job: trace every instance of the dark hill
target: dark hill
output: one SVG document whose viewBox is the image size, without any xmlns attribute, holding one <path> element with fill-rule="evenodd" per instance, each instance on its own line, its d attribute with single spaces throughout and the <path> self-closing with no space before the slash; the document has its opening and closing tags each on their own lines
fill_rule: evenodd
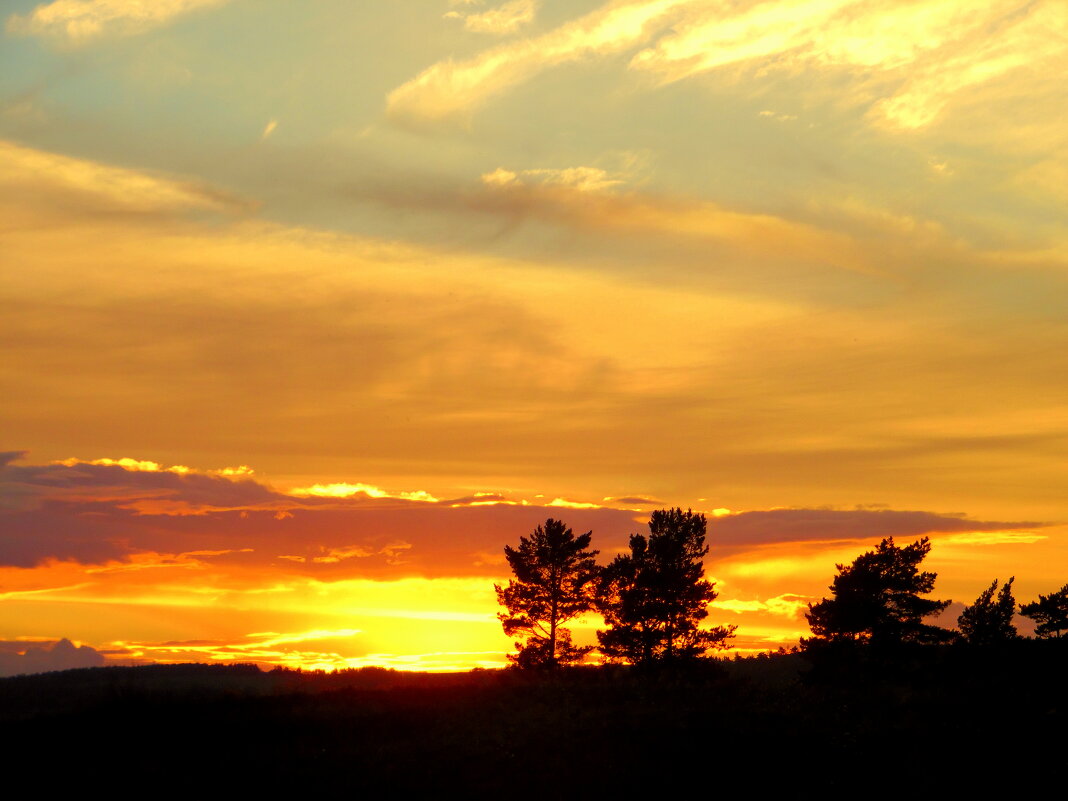
<svg viewBox="0 0 1068 801">
<path fill-rule="evenodd" d="M 51 786 L 127 783 L 210 797 L 237 792 L 343 793 L 347 796 L 388 793 L 457 793 L 478 798 L 656 797 L 733 793 L 811 798 L 902 798 L 985 789 L 1011 781 L 1020 791 L 1064 759 L 1066 690 L 1064 650 L 1055 643 L 1025 643 L 1008 653 L 933 649 L 896 654 L 833 654 L 799 678 L 800 656 L 788 655 L 711 666 L 700 671 L 642 674 L 626 668 L 576 669 L 551 678 L 498 670 L 436 676 L 368 669 L 330 674 L 259 670 L 254 666 L 187 665 L 89 669 L 0 680 L 0 715 L 5 731 L 5 763 L 17 770 L 47 770 Z"/>
</svg>

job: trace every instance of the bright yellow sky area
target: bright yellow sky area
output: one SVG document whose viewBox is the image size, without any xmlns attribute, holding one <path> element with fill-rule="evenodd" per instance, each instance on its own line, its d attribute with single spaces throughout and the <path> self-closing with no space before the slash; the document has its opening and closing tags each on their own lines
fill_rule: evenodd
<svg viewBox="0 0 1068 801">
<path fill-rule="evenodd" d="M 1068 328 L 1064 312 L 1068 258 L 1068 7 L 1057 0 L 921 0 L 883 4 L 849 0 L 402 0 L 386 3 L 195 0 L 18 0 L 4 5 L 0 67 L 0 465 L 0 645 L 8 652 L 66 636 L 119 660 L 238 660 L 322 667 L 370 664 L 441 670 L 501 664 L 509 645 L 497 622 L 493 582 L 507 578 L 502 550 L 552 515 L 593 536 L 605 562 L 656 508 L 679 505 L 710 515 L 708 573 L 719 582 L 712 622 L 739 624 L 738 648 L 752 651 L 796 642 L 807 603 L 823 595 L 835 569 L 884 537 L 932 537 L 938 597 L 954 599 L 946 625 L 996 577 L 1015 575 L 1019 601 L 1059 588 L 1067 579 Z M 592 642 L 596 619 L 575 626 L 577 639 Z"/>
</svg>

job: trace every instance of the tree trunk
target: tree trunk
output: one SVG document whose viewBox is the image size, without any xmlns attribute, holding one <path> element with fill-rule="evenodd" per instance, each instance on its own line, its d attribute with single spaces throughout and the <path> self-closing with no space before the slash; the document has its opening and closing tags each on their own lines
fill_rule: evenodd
<svg viewBox="0 0 1068 801">
<path fill-rule="evenodd" d="M 559 579 L 554 568 L 552 572 L 552 596 L 550 616 L 550 654 L 549 665 L 551 669 L 557 668 L 556 642 L 556 634 L 558 614 L 559 586 Z"/>
</svg>

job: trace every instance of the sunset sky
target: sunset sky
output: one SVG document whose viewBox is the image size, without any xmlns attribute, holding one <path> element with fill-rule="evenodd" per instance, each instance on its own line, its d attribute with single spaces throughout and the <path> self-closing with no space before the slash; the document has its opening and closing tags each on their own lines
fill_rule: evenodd
<svg viewBox="0 0 1068 801">
<path fill-rule="evenodd" d="M 682 506 L 708 515 L 714 624 L 736 623 L 742 652 L 794 644 L 807 630 L 802 611 L 826 592 L 835 568 L 890 535 L 904 543 L 929 534 L 937 598 L 953 598 L 946 625 L 994 579 L 1015 575 L 1019 602 L 1068 582 L 1068 4 L 1060 0 L 387 0 L 155 0 L 6 0 L 0 6 L 0 635 L 0 673 L 45 657 L 24 651 L 65 637 L 118 661 L 245 661 L 317 668 L 369 665 L 438 670 L 501 665 L 511 644 L 501 631 L 492 583 L 508 578 L 502 550 L 551 516 L 592 537 L 606 563 L 657 507 Z M 576 640 L 592 642 L 597 619 L 575 625 Z"/>
</svg>

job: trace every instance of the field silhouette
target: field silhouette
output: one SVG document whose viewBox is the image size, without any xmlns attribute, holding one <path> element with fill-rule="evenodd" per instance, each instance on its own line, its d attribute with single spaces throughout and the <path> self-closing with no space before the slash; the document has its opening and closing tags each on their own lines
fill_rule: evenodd
<svg viewBox="0 0 1068 801">
<path fill-rule="evenodd" d="M 184 793 L 250 792 L 452 793 L 478 798 L 559 798 L 645 795 L 664 797 L 730 793 L 799 798 L 906 798 L 987 788 L 1009 782 L 1022 791 L 1062 760 L 1065 728 L 1065 649 L 1060 641 L 1028 641 L 1000 649 L 930 646 L 881 652 L 838 647 L 814 655 L 786 654 L 708 662 L 683 670 L 646 671 L 618 666 L 563 669 L 549 674 L 510 669 L 456 674 L 403 673 L 374 668 L 327 673 L 261 669 L 250 665 L 190 665 L 92 668 L 0 680 L 0 708 L 8 766 L 50 768 L 48 786 L 84 786 L 105 778 Z"/>
</svg>

